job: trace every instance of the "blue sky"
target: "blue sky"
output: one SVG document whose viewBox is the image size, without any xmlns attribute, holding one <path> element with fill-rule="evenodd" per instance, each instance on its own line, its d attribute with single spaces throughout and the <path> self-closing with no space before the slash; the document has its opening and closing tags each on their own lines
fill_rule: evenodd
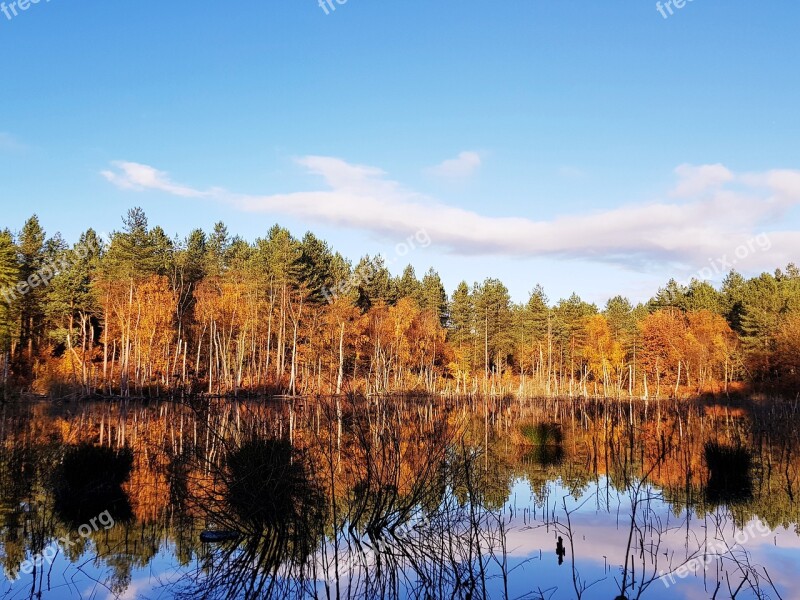
<svg viewBox="0 0 800 600">
<path fill-rule="evenodd" d="M 106 232 L 119 227 L 128 207 L 143 206 L 151 221 L 180 236 L 223 219 L 231 231 L 253 240 L 278 221 L 299 236 L 309 228 L 350 258 L 382 252 L 398 269 L 408 260 L 420 273 L 434 265 L 450 290 L 462 279 L 502 278 L 518 301 L 540 282 L 553 300 L 575 291 L 600 304 L 617 291 L 644 300 L 670 277 L 719 279 L 717 264 L 733 264 L 744 273 L 771 270 L 800 255 L 800 79 L 796 74 L 800 48 L 798 3 L 733 0 L 693 0 L 664 20 L 653 2 L 348 0 L 326 15 L 315 0 L 242 1 L 237 3 L 124 1 L 79 3 L 42 0 L 9 19 L 0 11 L 0 226 L 16 230 L 35 211 L 50 234 L 59 231 L 71 242 L 88 226 Z M 396 245 L 423 229 L 432 242 L 399 258 Z"/>
</svg>

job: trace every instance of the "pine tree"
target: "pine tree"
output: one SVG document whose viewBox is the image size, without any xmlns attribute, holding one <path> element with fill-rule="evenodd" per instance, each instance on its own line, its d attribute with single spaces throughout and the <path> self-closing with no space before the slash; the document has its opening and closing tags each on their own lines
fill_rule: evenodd
<svg viewBox="0 0 800 600">
<path fill-rule="evenodd" d="M 17 330 L 18 320 L 16 316 L 17 296 L 16 286 L 19 280 L 19 267 L 16 248 L 11 232 L 7 229 L 0 232 L 0 353 L 4 354 L 11 350 L 14 337 Z"/>
<path fill-rule="evenodd" d="M 148 230 L 148 220 L 143 210 L 137 207 L 128 211 L 127 216 L 123 220 L 123 230 L 112 234 L 110 247 L 103 263 L 106 274 L 110 279 L 135 281 L 157 274 L 165 274 L 171 252 L 171 243 L 160 228 L 156 228 L 153 233 Z"/>
<path fill-rule="evenodd" d="M 583 363 L 580 350 L 585 343 L 587 318 L 597 314 L 598 310 L 595 305 L 585 302 L 574 292 L 568 299 L 559 301 L 553 311 L 553 328 L 554 336 L 560 351 L 560 370 L 562 377 L 567 376 L 571 380 L 576 374 L 583 380 Z"/>
<path fill-rule="evenodd" d="M 526 327 L 530 334 L 532 340 L 542 340 L 546 338 L 549 329 L 550 313 L 549 300 L 542 286 L 538 284 L 531 293 L 528 302 L 525 307 L 526 321 Z"/>
<path fill-rule="evenodd" d="M 27 350 L 29 360 L 32 360 L 41 339 L 44 316 L 44 289 L 38 285 L 34 287 L 45 264 L 47 255 L 45 247 L 46 235 L 40 224 L 38 217 L 34 215 L 24 225 L 17 244 L 20 262 L 20 281 L 24 282 L 26 292 L 21 294 L 19 299 L 20 331 L 20 347 Z"/>
<path fill-rule="evenodd" d="M 607 319 L 612 335 L 614 339 L 627 346 L 631 339 L 636 333 L 636 319 L 633 306 L 627 298 L 620 296 L 616 296 L 608 300 L 603 313 Z"/>
<path fill-rule="evenodd" d="M 47 314 L 50 341 L 62 348 L 66 358 L 72 369 L 73 382 L 80 382 L 85 392 L 89 394 L 88 383 L 88 364 L 95 339 L 95 328 L 101 317 L 101 308 L 94 281 L 100 262 L 102 251 L 102 242 L 94 231 L 90 229 L 81 236 L 78 243 L 71 249 L 64 248 L 55 262 L 64 266 L 58 276 L 54 278 L 47 291 Z"/>
<path fill-rule="evenodd" d="M 491 372 L 502 373 L 507 363 L 513 348 L 513 338 L 511 326 L 512 318 L 510 302 L 510 296 L 506 287 L 499 280 L 488 278 L 480 285 L 476 284 L 473 291 L 475 312 L 475 322 L 483 343 L 483 366 L 487 374 Z"/>
<path fill-rule="evenodd" d="M 472 299 L 468 285 L 465 281 L 461 281 L 454 291 L 449 306 L 449 315 L 448 326 L 450 333 L 450 338 L 453 343 L 459 346 L 464 346 L 472 343 L 473 331 L 473 323 L 474 309 Z"/>
<path fill-rule="evenodd" d="M 453 292 L 448 311 L 449 316 L 447 325 L 448 329 L 448 338 L 455 351 L 456 357 L 456 366 L 458 370 L 465 373 L 470 372 L 476 367 L 477 355 L 475 331 L 473 298 L 467 283 L 463 280 Z"/>
<path fill-rule="evenodd" d="M 731 328 L 740 335 L 743 335 L 742 324 L 742 320 L 744 309 L 744 297 L 747 283 L 744 277 L 734 270 L 731 270 L 723 281 L 720 293 L 721 298 L 720 302 L 723 313 Z"/>
<path fill-rule="evenodd" d="M 446 326 L 448 319 L 448 309 L 447 294 L 440 277 L 434 269 L 430 268 L 425 275 L 421 283 L 420 296 L 419 304 L 423 309 L 432 311 L 438 318 L 442 327 Z"/>
<path fill-rule="evenodd" d="M 660 289 L 654 298 L 648 303 L 648 307 L 651 312 L 662 309 L 669 308 L 676 308 L 686 311 L 686 300 L 687 288 L 679 283 L 674 279 L 670 279 L 666 286 Z"/>
<path fill-rule="evenodd" d="M 695 311 L 706 310 L 718 314 L 722 314 L 724 310 L 720 293 L 708 282 L 692 279 L 686 291 L 684 302 L 684 309 L 687 311 Z"/>
<path fill-rule="evenodd" d="M 353 273 L 351 280 L 354 285 L 347 287 L 355 289 L 357 296 L 357 304 L 362 312 L 366 312 L 373 306 L 377 304 L 394 304 L 397 298 L 397 291 L 390 273 L 386 266 L 383 257 L 377 256 L 372 258 L 368 255 L 360 260 Z"/>
<path fill-rule="evenodd" d="M 269 231 L 267 237 L 256 241 L 256 256 L 258 260 L 262 261 L 268 276 L 278 288 L 293 288 L 299 284 L 303 271 L 301 262 L 302 254 L 301 244 L 295 239 L 287 229 L 274 225 Z"/>
<path fill-rule="evenodd" d="M 298 278 L 304 282 L 308 292 L 308 299 L 315 304 L 322 304 L 327 301 L 324 293 L 335 285 L 335 274 L 333 269 L 334 257 L 328 244 L 318 238 L 313 233 L 307 232 L 300 244 L 299 269 Z"/>
<path fill-rule="evenodd" d="M 398 298 L 412 298 L 422 305 L 422 286 L 416 276 L 413 265 L 407 265 L 402 274 L 396 281 L 396 286 Z"/>
<path fill-rule="evenodd" d="M 230 247 L 230 239 L 227 227 L 221 222 L 217 222 L 214 227 L 213 231 L 208 238 L 206 245 L 206 258 L 205 271 L 210 276 L 219 276 L 226 270 L 227 264 L 228 254 Z"/>
</svg>

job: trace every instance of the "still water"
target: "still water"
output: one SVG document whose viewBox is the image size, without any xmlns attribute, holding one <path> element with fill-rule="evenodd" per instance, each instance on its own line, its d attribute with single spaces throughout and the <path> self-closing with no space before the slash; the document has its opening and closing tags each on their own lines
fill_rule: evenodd
<svg viewBox="0 0 800 600">
<path fill-rule="evenodd" d="M 253 401 L 137 402 L 10 405 L 0 409 L 0 598 L 456 598 L 543 599 L 800 598 L 798 411 L 796 403 L 747 400 L 716 402 L 398 398 L 350 399 L 315 398 Z"/>
</svg>

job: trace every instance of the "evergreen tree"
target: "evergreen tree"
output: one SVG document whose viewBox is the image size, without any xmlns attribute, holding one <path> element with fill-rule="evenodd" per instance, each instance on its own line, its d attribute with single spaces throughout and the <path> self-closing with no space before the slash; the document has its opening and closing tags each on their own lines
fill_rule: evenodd
<svg viewBox="0 0 800 600">
<path fill-rule="evenodd" d="M 585 302 L 574 292 L 568 299 L 559 301 L 553 311 L 553 326 L 554 336 L 563 351 L 564 358 L 573 368 L 578 366 L 581 348 L 584 344 L 585 340 L 587 318 L 598 313 L 597 306 Z"/>
<path fill-rule="evenodd" d="M 178 249 L 175 255 L 175 272 L 182 283 L 186 286 L 190 286 L 202 280 L 206 275 L 206 271 L 207 241 L 205 233 L 200 229 L 195 229 L 189 235 L 184 242 L 182 247 Z"/>
<path fill-rule="evenodd" d="M 448 319 L 447 313 L 448 309 L 447 294 L 445 289 L 437 272 L 431 267 L 422 279 L 420 291 L 420 306 L 424 309 L 432 311 L 436 314 L 439 319 L 442 326 L 446 326 Z"/>
<path fill-rule="evenodd" d="M 723 281 L 720 293 L 720 301 L 722 312 L 732 329 L 740 335 L 743 335 L 742 322 L 744 307 L 744 299 L 747 283 L 744 277 L 734 270 L 731 270 Z"/>
<path fill-rule="evenodd" d="M 149 232 L 150 242 L 153 249 L 153 260 L 152 274 L 163 276 L 169 275 L 174 272 L 175 264 L 175 243 L 171 240 L 160 226 L 156 226 Z"/>
<path fill-rule="evenodd" d="M 396 281 L 396 286 L 398 298 L 412 298 L 417 301 L 421 306 L 422 302 L 422 286 L 416 276 L 415 271 L 412 265 L 407 265 L 402 274 Z"/>
<path fill-rule="evenodd" d="M 513 350 L 512 317 L 509 292 L 503 283 L 498 280 L 489 278 L 481 284 L 476 284 L 473 290 L 476 327 L 480 335 L 483 348 L 483 365 L 487 374 L 491 371 L 502 372 Z"/>
<path fill-rule="evenodd" d="M 110 247 L 103 263 L 106 276 L 111 279 L 137 281 L 152 275 L 165 273 L 171 244 L 159 227 L 153 235 L 148 229 L 148 220 L 143 210 L 137 207 L 128 211 L 127 215 L 123 220 L 123 230 L 112 234 Z"/>
<path fill-rule="evenodd" d="M 45 247 L 46 235 L 40 224 L 38 217 L 34 215 L 25 224 L 19 236 L 18 247 L 20 281 L 24 282 L 25 292 L 20 294 L 19 301 L 20 335 L 20 347 L 27 350 L 29 359 L 33 358 L 40 340 L 44 317 L 44 289 L 41 285 L 33 286 L 37 281 L 47 258 L 47 253 Z M 54 249 L 51 245 L 50 251 L 51 255 Z"/>
<path fill-rule="evenodd" d="M 616 296 L 608 300 L 603 313 L 608 322 L 613 338 L 619 341 L 627 340 L 636 332 L 636 319 L 633 306 L 627 298 L 620 296 Z"/>
<path fill-rule="evenodd" d="M 300 244 L 299 269 L 299 277 L 307 287 L 310 301 L 316 304 L 326 303 L 325 290 L 330 289 L 335 285 L 335 274 L 333 269 L 334 257 L 328 244 L 318 238 L 309 231 L 303 238 Z"/>
<path fill-rule="evenodd" d="M 256 240 L 256 256 L 263 262 L 267 274 L 278 288 L 295 287 L 300 283 L 302 272 L 301 260 L 302 256 L 302 249 L 300 244 L 287 229 L 283 228 L 276 224 L 268 232 L 267 238 Z"/>
<path fill-rule="evenodd" d="M 741 326 L 743 334 L 742 340 L 754 375 L 761 379 L 773 377 L 773 356 L 775 348 L 775 337 L 779 330 L 782 315 L 787 311 L 787 300 L 782 293 L 781 282 L 772 275 L 766 273 L 748 281 L 743 292 Z"/>
<path fill-rule="evenodd" d="M 224 266 L 223 270 L 218 272 L 221 275 L 226 275 L 232 273 L 238 274 L 240 276 L 248 273 L 252 270 L 254 262 L 261 265 L 257 271 L 262 274 L 265 272 L 275 274 L 270 270 L 269 261 L 265 262 L 259 259 L 258 247 L 252 245 L 239 236 L 233 236 L 227 245 L 223 261 Z M 258 246 L 258 239 L 256 243 Z"/>
<path fill-rule="evenodd" d="M 18 322 L 15 311 L 16 307 L 16 287 L 19 280 L 19 266 L 17 256 L 17 250 L 11 232 L 7 229 L 0 232 L 0 352 L 5 353 L 11 349 Z"/>
<path fill-rule="evenodd" d="M 474 314 L 473 300 L 467 283 L 463 281 L 456 287 L 449 305 L 449 316 L 448 325 L 451 341 L 456 345 L 460 347 L 471 345 L 474 332 L 473 318 Z"/>
<path fill-rule="evenodd" d="M 213 276 L 219 276 L 226 270 L 228 254 L 230 247 L 230 239 L 227 227 L 221 222 L 217 222 L 214 227 L 213 231 L 208 238 L 206 245 L 206 261 L 205 270 L 208 275 Z"/>
<path fill-rule="evenodd" d="M 648 307 L 651 312 L 662 309 L 669 308 L 677 308 L 681 310 L 686 310 L 686 297 L 687 291 L 686 287 L 677 283 L 675 279 L 670 279 L 666 286 L 660 289 L 654 298 L 648 303 Z"/>
<path fill-rule="evenodd" d="M 542 286 L 538 284 L 531 293 L 528 301 L 525 307 L 527 330 L 532 334 L 532 339 L 539 340 L 545 339 L 549 330 L 550 313 L 549 300 Z"/>
<path fill-rule="evenodd" d="M 206 277 L 207 259 L 207 242 L 205 233 L 200 229 L 194 229 L 180 246 L 176 249 L 174 257 L 174 266 L 171 278 L 171 284 L 178 296 L 177 315 L 178 322 L 184 329 L 188 324 L 185 317 L 192 309 L 194 305 L 194 292 L 197 286 Z"/>
<path fill-rule="evenodd" d="M 64 267 L 57 277 L 53 279 L 47 291 L 47 316 L 50 327 L 49 337 L 53 343 L 64 346 L 67 352 L 72 352 L 77 340 L 84 351 L 89 351 L 94 340 L 94 329 L 99 321 L 101 311 L 93 282 L 100 263 L 102 251 L 102 242 L 94 230 L 88 229 L 81 237 L 78 243 L 72 249 L 63 249 L 56 262 Z"/>
<path fill-rule="evenodd" d="M 683 306 L 684 310 L 689 311 L 695 311 L 706 310 L 718 314 L 723 314 L 724 310 L 721 295 L 709 282 L 692 279 L 686 291 Z"/>
<path fill-rule="evenodd" d="M 364 313 L 377 303 L 393 304 L 397 298 L 397 292 L 391 275 L 385 265 L 383 257 L 379 256 L 372 258 L 367 255 L 359 261 L 352 276 L 353 287 L 357 294 L 357 305 Z"/>
</svg>

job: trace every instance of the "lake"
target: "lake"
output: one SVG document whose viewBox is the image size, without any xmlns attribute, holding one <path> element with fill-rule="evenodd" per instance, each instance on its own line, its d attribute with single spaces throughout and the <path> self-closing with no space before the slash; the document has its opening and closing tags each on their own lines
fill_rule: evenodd
<svg viewBox="0 0 800 600">
<path fill-rule="evenodd" d="M 353 398 L 321 397 L 250 400 L 136 401 L 10 404 L 0 408 L 0 598 L 452 598 L 467 599 L 800 598 L 796 584 L 800 561 L 800 470 L 797 402 L 746 398 L 705 401 L 395 397 Z"/>
</svg>

